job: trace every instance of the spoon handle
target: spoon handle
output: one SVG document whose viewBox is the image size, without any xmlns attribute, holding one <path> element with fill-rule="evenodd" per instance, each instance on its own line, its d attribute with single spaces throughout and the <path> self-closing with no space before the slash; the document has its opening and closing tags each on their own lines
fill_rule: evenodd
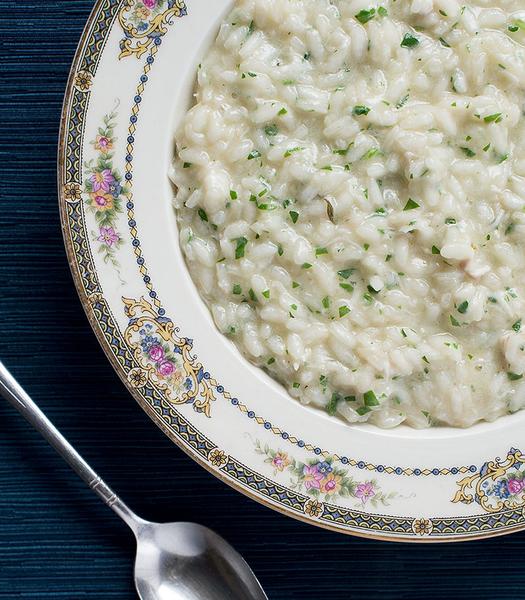
<svg viewBox="0 0 525 600">
<path fill-rule="evenodd" d="M 0 361 L 0 395 L 10 402 L 26 419 L 50 444 L 66 461 L 72 468 L 99 497 L 136 532 L 138 527 L 142 522 L 113 491 L 91 467 L 56 428 L 29 396 Z"/>
</svg>

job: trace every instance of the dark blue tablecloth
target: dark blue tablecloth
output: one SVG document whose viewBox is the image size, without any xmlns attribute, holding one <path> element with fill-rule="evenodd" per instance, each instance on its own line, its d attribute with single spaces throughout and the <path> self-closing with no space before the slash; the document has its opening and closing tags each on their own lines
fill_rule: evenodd
<svg viewBox="0 0 525 600">
<path fill-rule="evenodd" d="M 164 437 L 129 396 L 106 361 L 85 318 L 72 283 L 62 245 L 56 196 L 55 155 L 62 96 L 70 62 L 93 0 L 0 0 L 0 356 L 63 432 L 138 512 L 157 520 L 193 520 L 208 525 L 226 537 L 248 558 L 273 600 L 400 599 L 525 599 L 525 534 L 479 542 L 441 546 L 409 546 L 356 539 L 316 529 L 276 514 L 231 490 L 196 465 Z M 125 526 L 101 503 L 10 407 L 0 400 L 0 599 L 22 598 L 128 600 L 135 598 L 132 582 L 133 540 Z"/>
</svg>

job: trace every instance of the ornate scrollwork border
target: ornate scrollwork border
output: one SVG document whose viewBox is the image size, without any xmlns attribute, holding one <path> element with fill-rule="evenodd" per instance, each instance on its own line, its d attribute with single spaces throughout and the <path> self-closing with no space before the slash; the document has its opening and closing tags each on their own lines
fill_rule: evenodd
<svg viewBox="0 0 525 600">
<path fill-rule="evenodd" d="M 478 473 L 464 478 L 458 482 L 459 489 L 453 499 L 453 503 L 471 504 L 475 502 L 488 512 L 494 512 L 525 507 L 525 455 L 519 450 L 512 447 L 507 456 L 504 460 L 497 458 L 484 464 Z"/>
<path fill-rule="evenodd" d="M 173 18 L 181 17 L 187 14 L 185 0 L 127 0 L 118 13 L 118 20 L 124 32 L 124 37 L 120 43 L 121 52 L 119 58 L 122 59 L 133 55 L 139 59 L 155 44 L 158 39 L 167 33 L 169 25 L 173 23 Z"/>
<path fill-rule="evenodd" d="M 210 418 L 212 404 L 216 399 L 209 373 L 205 372 L 203 366 L 192 354 L 193 341 L 187 338 L 179 337 L 177 328 L 171 320 L 159 316 L 152 304 L 143 298 L 139 300 L 123 298 L 126 314 L 130 320 L 124 335 L 125 340 L 133 352 L 135 359 L 140 366 L 143 374 L 163 395 L 173 405 L 192 404 L 194 409 Z"/>
</svg>

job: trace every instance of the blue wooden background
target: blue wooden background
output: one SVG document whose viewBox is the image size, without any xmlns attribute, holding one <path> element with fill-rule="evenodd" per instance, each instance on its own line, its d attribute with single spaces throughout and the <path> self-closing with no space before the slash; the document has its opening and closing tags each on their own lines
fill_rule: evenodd
<svg viewBox="0 0 525 600">
<path fill-rule="evenodd" d="M 201 469 L 166 439 L 128 395 L 104 357 L 85 318 L 72 283 L 62 245 L 56 196 L 55 157 L 62 96 L 77 41 L 92 5 L 92 0 L 0 0 L 0 356 L 63 432 L 137 511 L 156 520 L 194 520 L 212 527 L 230 540 L 249 560 L 273 600 L 404 599 L 525 599 L 525 533 L 479 542 L 438 546 L 411 546 L 354 539 L 313 528 L 270 511 L 235 492 Z M 11 408 L 0 400 L 0 599 L 132 600 L 135 596 L 132 584 L 133 537 Z"/>
</svg>

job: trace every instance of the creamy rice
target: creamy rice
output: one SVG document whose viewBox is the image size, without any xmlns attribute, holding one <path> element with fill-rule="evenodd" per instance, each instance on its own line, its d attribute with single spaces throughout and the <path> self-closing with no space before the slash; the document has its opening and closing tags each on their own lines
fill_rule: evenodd
<svg viewBox="0 0 525 600">
<path fill-rule="evenodd" d="M 249 360 L 265 369 L 297 399 L 353 422 L 370 422 L 385 428 L 404 423 L 421 429 L 436 423 L 464 427 L 522 409 L 525 404 L 525 125 L 525 9 L 519 0 L 239 0 L 199 69 L 195 106 L 188 112 L 177 137 L 177 152 L 172 177 L 179 190 L 175 199 L 182 247 L 192 276 L 219 327 Z"/>
</svg>

